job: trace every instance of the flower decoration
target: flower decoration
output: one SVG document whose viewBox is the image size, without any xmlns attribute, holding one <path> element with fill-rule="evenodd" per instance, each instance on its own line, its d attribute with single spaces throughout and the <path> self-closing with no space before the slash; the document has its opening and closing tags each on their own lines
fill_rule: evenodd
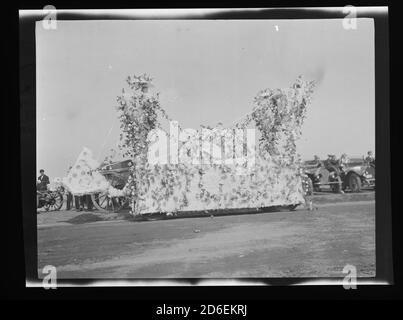
<svg viewBox="0 0 403 320">
<path fill-rule="evenodd" d="M 244 129 L 252 126 L 261 131 L 255 169 L 243 175 L 237 174 L 239 168 L 232 165 L 220 164 L 208 165 L 189 163 L 158 165 L 148 165 L 147 155 L 150 144 L 147 136 L 154 128 L 162 128 L 159 119 L 172 120 L 160 105 L 158 93 L 152 93 L 148 90 L 153 87 L 151 77 L 144 74 L 139 76 L 129 76 L 126 80 L 128 88 L 122 90 L 122 94 L 117 99 L 117 110 L 121 128 L 119 149 L 125 157 L 131 158 L 130 175 L 124 189 L 120 190 L 109 187 L 108 191 L 111 196 L 126 196 L 130 198 L 132 215 L 144 212 L 169 212 L 174 213 L 180 210 L 206 210 L 222 208 L 259 207 L 274 205 L 295 204 L 303 201 L 304 190 L 298 170 L 300 159 L 296 149 L 296 142 L 301 134 L 301 130 L 314 87 L 314 82 L 307 82 L 300 76 L 291 87 L 286 89 L 265 89 L 258 92 L 254 100 L 254 106 L 251 112 L 234 124 L 233 128 Z M 218 123 L 216 127 L 202 126 L 198 133 L 205 128 L 212 129 L 211 139 L 219 138 L 223 123 Z M 199 151 L 194 146 L 185 142 L 180 145 L 184 155 Z"/>
</svg>

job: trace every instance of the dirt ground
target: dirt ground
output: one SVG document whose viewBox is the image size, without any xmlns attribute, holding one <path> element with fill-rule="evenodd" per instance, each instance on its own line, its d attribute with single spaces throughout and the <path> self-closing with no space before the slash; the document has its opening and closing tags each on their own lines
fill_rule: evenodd
<svg viewBox="0 0 403 320">
<path fill-rule="evenodd" d="M 149 221 L 127 221 L 125 215 L 112 214 L 72 212 L 42 213 L 38 215 L 38 273 L 41 278 L 44 265 L 53 265 L 57 267 L 58 278 L 182 278 L 299 277 L 341 277 L 343 268 L 347 263 L 356 266 L 359 277 L 375 277 L 375 207 L 374 192 L 365 192 L 358 195 L 351 194 L 339 195 L 326 193 L 313 196 L 314 210 L 310 211 L 302 206 L 295 211 L 263 213 Z"/>
</svg>

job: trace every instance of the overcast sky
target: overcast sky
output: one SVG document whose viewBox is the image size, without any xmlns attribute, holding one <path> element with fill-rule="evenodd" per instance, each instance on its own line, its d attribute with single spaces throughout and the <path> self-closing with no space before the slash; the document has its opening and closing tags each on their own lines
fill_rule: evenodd
<svg viewBox="0 0 403 320">
<path fill-rule="evenodd" d="M 101 161 L 111 147 L 115 147 L 119 137 L 119 125 L 115 108 L 117 96 L 125 85 L 127 75 L 147 73 L 154 78 L 155 89 L 160 92 L 161 103 L 171 117 L 176 120 L 185 128 L 199 128 L 199 125 L 229 124 L 251 110 L 253 98 L 260 89 L 289 87 L 299 74 L 318 82 L 298 146 L 299 153 L 306 159 L 312 158 L 315 153 L 324 158 L 328 153 L 340 154 L 344 152 L 352 156 L 360 156 L 375 147 L 374 54 L 374 29 L 372 19 L 358 19 L 357 30 L 344 30 L 341 20 L 200 20 L 118 21 L 58 21 L 56 30 L 44 30 L 40 21 L 36 26 L 37 88 L 37 169 L 43 168 L 51 178 L 64 176 L 69 166 L 74 163 L 83 146 L 89 147 Z"/>
</svg>

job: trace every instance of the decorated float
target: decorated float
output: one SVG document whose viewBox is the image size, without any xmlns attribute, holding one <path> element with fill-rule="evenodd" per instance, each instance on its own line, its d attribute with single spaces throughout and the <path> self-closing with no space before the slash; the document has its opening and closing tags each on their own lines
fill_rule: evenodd
<svg viewBox="0 0 403 320">
<path fill-rule="evenodd" d="M 223 127 L 221 123 L 213 127 L 203 126 L 198 129 L 182 129 L 180 125 L 171 119 L 160 104 L 158 93 L 153 93 L 152 79 L 146 75 L 127 77 L 127 87 L 117 99 L 117 111 L 121 126 L 119 150 L 124 161 L 113 162 L 107 159 L 102 164 L 95 161 L 90 149 L 84 148 L 73 167 L 63 181 L 64 186 L 75 195 L 91 194 L 95 206 L 102 211 L 117 211 L 128 205 L 133 215 L 151 214 L 156 213 L 174 215 L 183 212 L 208 212 L 284 207 L 292 209 L 305 202 L 304 198 L 307 192 L 304 177 L 301 171 L 301 162 L 296 149 L 296 142 L 300 136 L 302 127 L 314 88 L 314 82 L 298 77 L 291 87 L 284 89 L 264 89 L 255 96 L 253 109 L 230 127 Z"/>
</svg>

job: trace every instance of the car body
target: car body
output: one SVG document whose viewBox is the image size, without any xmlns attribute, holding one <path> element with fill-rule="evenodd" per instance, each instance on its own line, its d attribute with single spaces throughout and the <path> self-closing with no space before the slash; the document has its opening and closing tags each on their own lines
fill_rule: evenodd
<svg viewBox="0 0 403 320">
<path fill-rule="evenodd" d="M 343 189 L 349 189 L 354 192 L 359 192 L 361 189 L 361 187 L 375 187 L 375 163 L 369 163 L 362 159 L 357 158 L 355 159 L 351 159 L 342 167 L 342 171 Z"/>
</svg>

